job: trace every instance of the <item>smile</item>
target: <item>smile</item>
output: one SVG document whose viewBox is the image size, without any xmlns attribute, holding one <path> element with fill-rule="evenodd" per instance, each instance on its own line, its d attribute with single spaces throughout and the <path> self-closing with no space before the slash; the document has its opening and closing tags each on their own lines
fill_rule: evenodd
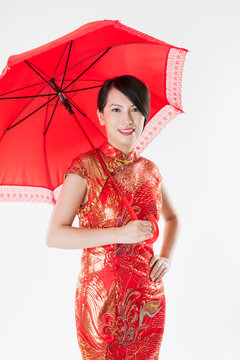
<svg viewBox="0 0 240 360">
<path fill-rule="evenodd" d="M 130 135 L 136 130 L 134 129 L 122 129 L 120 130 L 119 128 L 118 130 L 121 134 L 127 136 L 125 135 Z"/>
</svg>

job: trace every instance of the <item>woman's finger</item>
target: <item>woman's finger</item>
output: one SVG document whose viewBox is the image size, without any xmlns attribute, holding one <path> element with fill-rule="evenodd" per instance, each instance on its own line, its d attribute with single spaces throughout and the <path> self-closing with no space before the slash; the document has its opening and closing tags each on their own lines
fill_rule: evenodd
<svg viewBox="0 0 240 360">
<path fill-rule="evenodd" d="M 168 268 L 164 268 L 163 272 L 153 281 L 158 282 L 162 279 L 162 278 L 168 271 L 169 269 Z"/>
<path fill-rule="evenodd" d="M 152 272 L 154 276 L 154 280 L 160 275 L 161 277 L 161 273 L 166 266 L 167 272 L 170 269 L 171 265 L 171 264 L 170 260 L 164 257 L 159 257 L 158 261 L 159 259 L 161 261 L 161 265 L 159 265 L 159 262 L 157 262 L 157 265 L 155 263 L 154 268 L 153 270 L 152 268 Z M 159 270 L 155 270 L 156 265 L 160 266 L 158 269 Z M 164 266 L 161 266 L 163 263 Z"/>
<path fill-rule="evenodd" d="M 166 266 L 162 261 L 158 266 L 158 269 L 157 267 L 155 271 L 155 266 L 151 273 L 151 276 L 153 280 L 158 276 L 159 276 Z"/>
<path fill-rule="evenodd" d="M 151 259 L 149 263 L 150 266 L 152 267 L 159 258 L 159 256 L 158 255 L 154 255 Z"/>
</svg>

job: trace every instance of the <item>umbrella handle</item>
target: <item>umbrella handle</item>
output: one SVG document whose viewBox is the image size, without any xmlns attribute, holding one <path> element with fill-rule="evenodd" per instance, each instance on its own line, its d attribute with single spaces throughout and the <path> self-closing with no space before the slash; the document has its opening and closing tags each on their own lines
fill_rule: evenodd
<svg viewBox="0 0 240 360">
<path fill-rule="evenodd" d="M 146 243 L 151 244 L 155 242 L 158 238 L 159 234 L 159 231 L 158 224 L 154 216 L 150 213 L 146 215 L 146 216 L 152 224 L 153 228 L 153 234 L 152 238 L 145 240 Z M 130 215 L 132 220 L 138 220 L 136 213 L 135 213 L 126 197 L 122 195 L 120 191 L 116 185 L 116 187 L 118 191 L 121 195 L 122 199 L 122 200 Z M 115 185 L 113 178 L 112 180 Z M 111 176 L 110 173 L 109 175 Z"/>
<path fill-rule="evenodd" d="M 154 216 L 150 213 L 146 215 L 146 216 L 152 224 L 153 228 L 153 237 L 146 240 L 144 241 L 149 244 L 153 243 L 157 240 L 159 235 L 159 231 L 158 224 Z M 135 213 L 130 205 L 130 204 L 126 198 L 123 195 L 122 200 L 128 211 L 133 221 L 134 220 L 138 220 L 136 213 Z"/>
<path fill-rule="evenodd" d="M 153 237 L 146 240 L 145 241 L 146 243 L 151 244 L 155 242 L 158 238 L 159 234 L 159 230 L 157 221 L 154 216 L 150 213 L 146 215 L 146 216 L 152 224 L 153 228 Z"/>
<path fill-rule="evenodd" d="M 130 204 L 125 196 L 122 196 L 122 200 L 128 211 L 130 215 L 132 220 L 138 220 L 136 213 L 135 213 Z"/>
</svg>

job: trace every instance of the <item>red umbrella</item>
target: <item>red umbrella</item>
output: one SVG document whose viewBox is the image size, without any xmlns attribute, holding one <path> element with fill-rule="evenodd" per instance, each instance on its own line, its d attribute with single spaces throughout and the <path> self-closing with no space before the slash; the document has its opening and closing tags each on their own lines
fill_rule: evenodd
<svg viewBox="0 0 240 360">
<path fill-rule="evenodd" d="M 98 92 L 104 81 L 109 78 L 126 74 L 135 76 L 144 82 L 148 87 L 151 94 L 149 119 L 142 134 L 135 144 L 136 151 L 139 155 L 170 121 L 183 111 L 181 97 L 182 75 L 187 49 L 176 47 L 122 24 L 117 20 L 103 20 L 85 24 L 76 30 L 54 41 L 24 53 L 10 57 L 0 77 L 0 201 L 25 201 L 55 203 L 63 181 L 64 174 L 71 160 L 79 154 L 100 146 L 106 139 L 105 128 L 100 126 L 96 113 Z M 138 219 L 127 201 L 123 198 L 133 220 Z M 114 182 L 99 154 L 95 151 L 108 174 Z M 155 218 L 154 228 L 156 234 L 158 230 Z M 87 135 L 91 133 L 91 141 Z"/>
</svg>

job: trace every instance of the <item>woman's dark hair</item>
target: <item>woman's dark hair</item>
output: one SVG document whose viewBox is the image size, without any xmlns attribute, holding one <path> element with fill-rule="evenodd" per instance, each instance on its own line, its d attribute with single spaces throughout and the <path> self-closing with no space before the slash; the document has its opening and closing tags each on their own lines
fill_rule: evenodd
<svg viewBox="0 0 240 360">
<path fill-rule="evenodd" d="M 135 77 L 130 75 L 124 75 L 108 79 L 105 81 L 100 89 L 97 100 L 97 105 L 100 112 L 103 112 L 105 106 L 107 102 L 107 96 L 110 89 L 115 88 L 120 91 L 131 100 L 134 105 L 138 108 L 145 118 L 144 123 L 144 128 L 147 122 L 149 115 L 149 110 L 150 94 L 147 86 L 142 81 Z"/>
</svg>

